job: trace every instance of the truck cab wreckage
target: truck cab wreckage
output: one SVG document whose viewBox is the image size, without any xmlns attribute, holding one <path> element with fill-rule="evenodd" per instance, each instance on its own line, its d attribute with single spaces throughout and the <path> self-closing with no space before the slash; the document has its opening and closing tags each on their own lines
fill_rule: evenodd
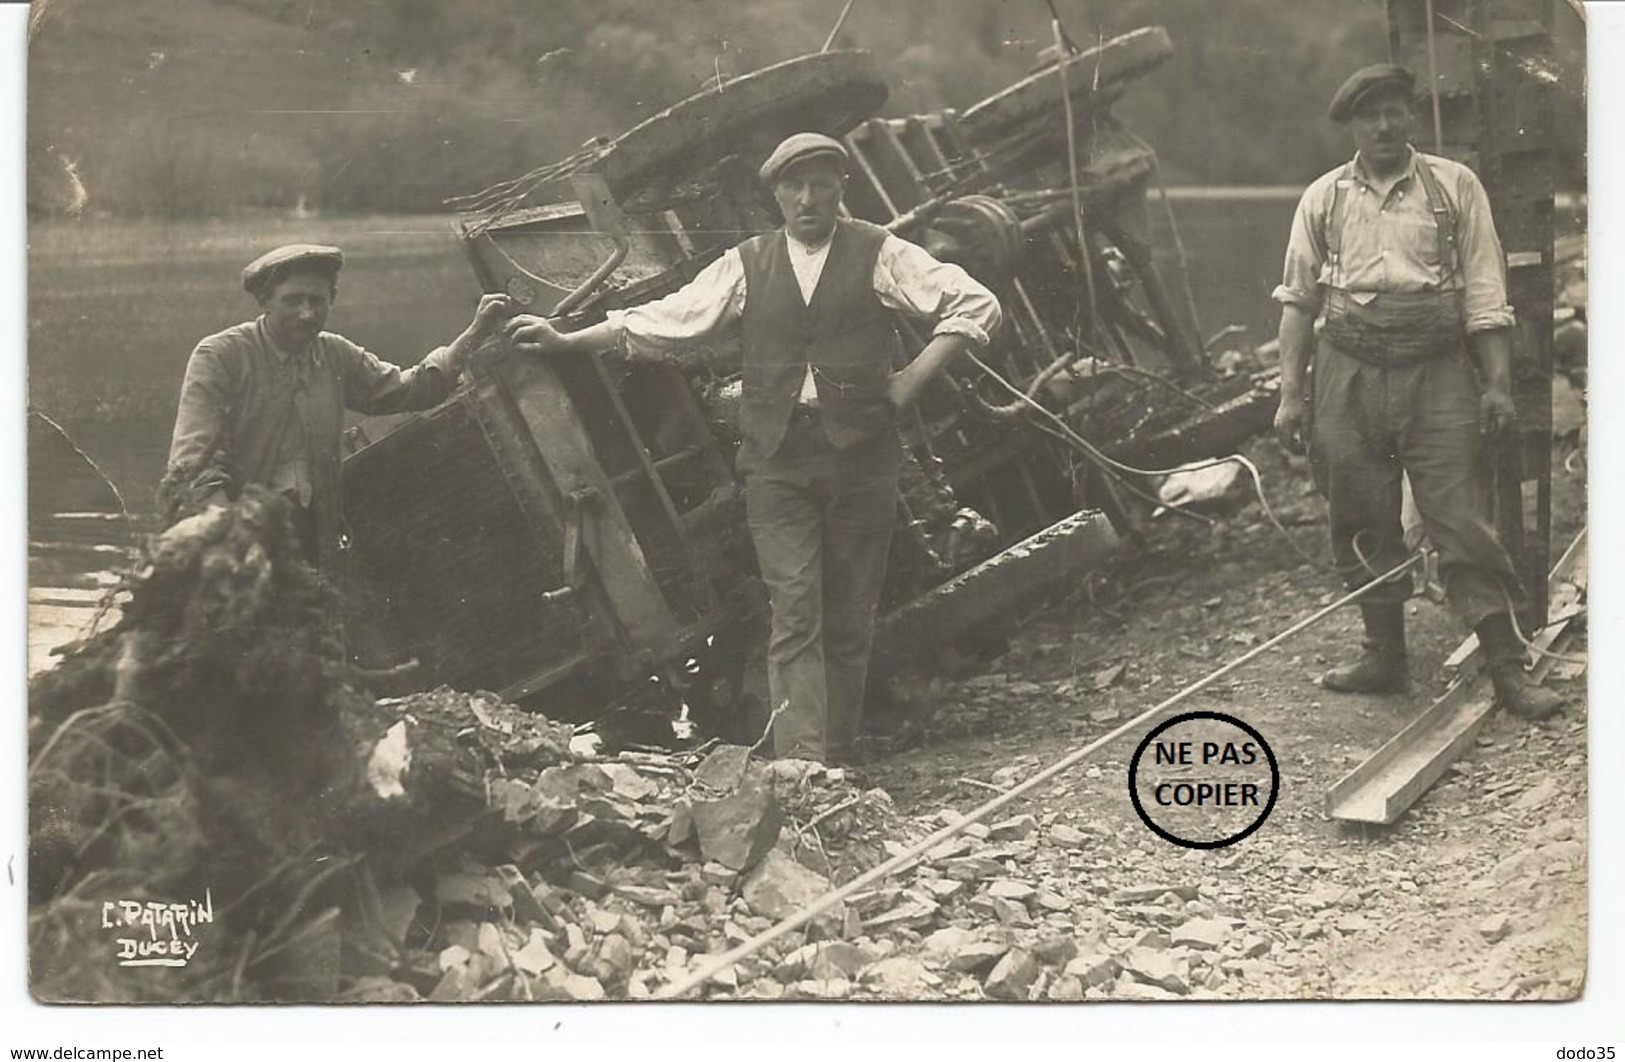
<svg viewBox="0 0 1625 1062">
<path fill-rule="evenodd" d="M 574 327 L 675 290 L 739 239 L 779 223 L 753 172 L 777 140 L 804 128 L 842 138 L 853 158 L 846 208 L 962 266 L 999 296 L 1007 318 L 983 365 L 953 367 L 906 418 L 903 490 L 875 654 L 882 675 L 1101 559 L 1133 524 L 1132 508 L 1147 491 L 1122 465 L 1165 467 L 1226 453 L 1269 426 L 1276 395 L 1272 372 L 1220 374 L 1153 262 L 1148 205 L 1157 157 L 1112 115 L 1112 104 L 1173 51 L 1167 33 L 1152 26 L 1071 54 L 966 110 L 879 118 L 888 91 L 873 56 L 863 51 L 821 51 L 717 84 L 608 141 L 594 141 L 565 159 L 456 202 L 459 232 L 482 287 Z M 731 465 L 738 351 L 708 350 L 698 372 L 600 357 L 573 362 L 522 357 L 493 343 L 475 357 L 468 383 L 447 403 L 358 448 L 344 462 L 355 571 L 373 618 L 368 638 L 382 661 L 419 659 L 434 682 L 483 689 L 569 715 L 653 684 L 675 691 L 709 729 L 744 737 L 740 690 L 750 631 L 765 629 L 765 611 Z M 909 357 L 925 343 L 900 322 Z"/>
</svg>

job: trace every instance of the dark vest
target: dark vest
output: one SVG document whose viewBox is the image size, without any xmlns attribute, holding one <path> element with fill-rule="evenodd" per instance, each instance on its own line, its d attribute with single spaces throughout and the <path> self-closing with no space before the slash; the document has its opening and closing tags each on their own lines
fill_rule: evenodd
<svg viewBox="0 0 1625 1062">
<path fill-rule="evenodd" d="M 751 238 L 739 246 L 747 284 L 741 331 L 744 368 L 740 431 L 745 442 L 767 457 L 780 448 L 808 365 L 813 366 L 823 428 L 832 446 L 843 449 L 893 426 L 887 383 L 900 343 L 892 317 L 872 289 L 876 261 L 887 231 L 868 222 L 840 219 L 811 303 L 804 304 L 789 258 L 788 240 L 782 229 Z"/>
</svg>

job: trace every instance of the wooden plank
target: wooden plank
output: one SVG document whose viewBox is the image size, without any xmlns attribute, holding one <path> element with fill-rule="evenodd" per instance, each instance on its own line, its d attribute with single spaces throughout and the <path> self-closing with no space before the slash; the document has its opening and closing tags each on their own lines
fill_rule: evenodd
<svg viewBox="0 0 1625 1062">
<path fill-rule="evenodd" d="M 1072 587 L 1074 574 L 1101 562 L 1115 550 L 1119 540 L 1107 517 L 1099 511 L 1083 510 L 1054 523 L 883 617 L 877 626 L 874 653 L 874 673 L 889 673 L 932 653 L 948 649 L 960 633 L 983 624 L 1051 590 Z"/>
<path fill-rule="evenodd" d="M 1580 642 L 1579 634 L 1572 625 L 1565 623 L 1561 632 L 1548 647 L 1552 653 L 1569 656 Z M 1531 676 L 1538 682 L 1543 682 L 1547 676 L 1560 661 L 1549 655 L 1543 655 L 1531 670 Z M 1587 667 L 1584 655 L 1577 657 L 1578 663 L 1571 665 L 1565 663 L 1565 667 L 1572 672 L 1564 678 L 1573 679 L 1584 675 Z"/>
<path fill-rule="evenodd" d="M 958 160 L 974 163 L 981 172 L 990 172 L 992 168 L 983 154 L 972 145 L 968 136 L 964 133 L 957 111 L 950 108 L 939 113 L 942 136 Z"/>
<path fill-rule="evenodd" d="M 658 659 L 670 656 L 678 649 L 678 628 L 627 518 L 591 446 L 590 437 L 558 375 L 543 358 L 508 358 L 502 368 L 506 387 L 561 495 L 587 488 L 595 493 L 583 510 L 582 539 L 620 626 L 634 650 L 646 650 Z"/>
<path fill-rule="evenodd" d="M 1474 667 L 1460 676 L 1428 709 L 1368 759 L 1339 781 L 1327 794 L 1327 815 L 1334 819 L 1387 825 L 1397 819 L 1448 767 L 1472 741 L 1493 707 L 1493 698 Z"/>
<path fill-rule="evenodd" d="M 1584 601 L 1588 575 L 1588 531 L 1583 527 L 1550 572 L 1548 580 L 1549 591 L 1548 622 L 1574 611 Z M 1477 661 L 1478 641 L 1476 634 L 1470 634 L 1445 661 L 1443 667 L 1450 672 L 1458 671 L 1469 663 Z M 1567 626 L 1566 622 L 1552 623 L 1531 639 L 1538 648 L 1548 649 Z"/>
<path fill-rule="evenodd" d="M 912 116 L 902 120 L 899 135 L 900 141 L 913 161 L 925 184 L 938 192 L 951 182 L 951 164 L 935 140 L 923 117 Z"/>
<path fill-rule="evenodd" d="M 867 161 L 883 185 L 887 197 L 899 212 L 908 210 L 925 201 L 931 192 L 888 119 L 870 118 L 862 127 L 867 137 L 866 152 Z"/>
<path fill-rule="evenodd" d="M 1476 665 L 1479 658 L 1478 651 L 1479 647 L 1476 632 L 1468 636 L 1445 660 L 1442 667 L 1446 672 L 1452 674 L 1471 664 Z"/>
<path fill-rule="evenodd" d="M 1549 596 L 1552 602 L 1552 613 L 1558 617 L 1565 617 L 1537 634 L 1533 641 L 1540 650 L 1566 654 L 1576 641 L 1573 622 L 1582 612 L 1586 599 L 1589 567 L 1587 529 L 1582 529 L 1554 569 Z M 1544 681 L 1554 662 L 1553 657 L 1541 654 L 1531 667 L 1531 675 L 1537 682 Z"/>
<path fill-rule="evenodd" d="M 565 536 L 563 503 L 536 440 L 497 375 L 480 374 L 466 392 L 466 401 L 492 451 L 493 456 L 529 528 L 546 554 L 561 556 Z M 625 634 L 615 618 L 613 603 L 602 585 L 589 579 L 575 603 L 585 618 L 580 652 L 563 662 L 553 657 L 542 671 L 556 667 L 574 669 L 578 654 L 584 661 L 596 654 L 613 654 L 625 645 Z M 503 689 L 504 699 L 515 700 L 532 692 L 526 679 Z"/>
<path fill-rule="evenodd" d="M 1493 707 L 1493 697 L 1480 675 L 1482 664 L 1474 638 L 1471 650 L 1461 655 L 1460 673 L 1441 697 L 1366 760 L 1338 781 L 1326 795 L 1326 814 L 1335 820 L 1389 825 L 1416 801 L 1470 745 Z M 1583 596 L 1586 562 L 1586 532 L 1582 530 L 1554 569 L 1549 580 L 1554 601 L 1566 597 L 1572 610 Z M 1534 642 L 1548 649 L 1568 625 L 1567 621 L 1547 627 Z"/>
<path fill-rule="evenodd" d="M 60 605 L 68 607 L 96 607 L 109 595 L 106 588 L 38 586 L 29 586 L 27 599 L 30 606 L 37 605 Z"/>
<path fill-rule="evenodd" d="M 1529 263 L 1509 271 L 1508 298 L 1519 322 L 1513 338 L 1513 398 L 1519 410 L 1515 434 L 1495 445 L 1497 469 L 1495 520 L 1501 539 L 1530 592 L 1531 608 L 1522 621 L 1548 614 L 1542 577 L 1551 561 L 1549 419 L 1552 365 L 1552 204 L 1559 161 L 1553 140 L 1564 73 L 1552 30 L 1562 4 L 1539 0 L 1387 0 L 1392 58 L 1419 72 L 1435 69 L 1444 153 L 1471 165 L 1484 184 L 1503 248 L 1514 261 Z M 1523 484 L 1533 484 L 1536 497 L 1532 522 L 1526 515 Z M 1432 122 L 1428 120 L 1420 144 L 1433 151 Z"/>
</svg>

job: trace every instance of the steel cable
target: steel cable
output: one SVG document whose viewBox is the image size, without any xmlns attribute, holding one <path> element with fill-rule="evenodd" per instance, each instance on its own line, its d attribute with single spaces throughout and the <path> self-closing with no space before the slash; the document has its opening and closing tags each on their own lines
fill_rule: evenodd
<svg viewBox="0 0 1625 1062">
<path fill-rule="evenodd" d="M 1136 729 L 1265 652 L 1320 622 L 1328 615 L 1408 571 L 1422 559 L 1419 552 L 1375 580 L 1347 594 L 1238 657 L 1230 661 L 1090 743 L 1074 751 L 1018 785 L 978 806 L 958 821 L 931 834 L 885 862 L 822 897 L 764 931 L 704 964 L 697 970 L 654 993 L 654 999 L 678 999 L 780 937 L 804 925 L 852 895 L 916 862 L 925 853 L 1066 771 L 1106 745 Z"/>
<path fill-rule="evenodd" d="M 1027 395 L 973 353 L 967 350 L 966 356 L 981 370 L 1017 397 L 1017 401 L 1028 405 L 1052 425 L 1051 434 L 1058 434 L 1083 452 L 1094 463 L 1113 474 L 1115 480 L 1138 497 L 1147 498 L 1146 494 L 1124 481 L 1123 476 L 1164 476 L 1183 471 L 1197 471 L 1222 464 L 1237 463 L 1247 471 L 1266 518 L 1299 556 L 1312 566 L 1323 569 L 1333 567 L 1311 555 L 1296 543 L 1276 516 L 1264 491 L 1261 474 L 1254 463 L 1241 454 L 1233 454 L 1166 469 L 1143 469 L 1119 461 L 1106 454 L 1078 433 L 1062 418 Z M 1208 523 L 1212 521 L 1179 506 L 1157 499 L 1151 499 L 1155 504 Z M 1377 574 L 1362 557 L 1362 563 L 1373 575 Z"/>
</svg>

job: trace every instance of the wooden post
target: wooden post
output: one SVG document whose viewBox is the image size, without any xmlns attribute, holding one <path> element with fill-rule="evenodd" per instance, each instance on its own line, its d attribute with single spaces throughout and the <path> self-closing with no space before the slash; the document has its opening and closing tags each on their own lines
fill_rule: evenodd
<svg viewBox="0 0 1625 1062">
<path fill-rule="evenodd" d="M 1419 73 L 1419 90 L 1434 94 L 1422 104 L 1430 110 L 1436 97 L 1445 154 L 1474 168 L 1485 185 L 1506 257 L 1509 298 L 1518 320 L 1514 341 L 1513 394 L 1518 413 L 1515 435 L 1496 447 L 1495 521 L 1532 602 L 1528 622 L 1544 623 L 1547 607 L 1545 574 L 1550 564 L 1551 397 L 1554 266 L 1553 209 L 1556 176 L 1554 80 L 1542 73 L 1554 70 L 1554 0 L 1388 0 L 1390 43 L 1394 60 Z M 1429 86 L 1428 70 L 1437 71 Z"/>
</svg>

